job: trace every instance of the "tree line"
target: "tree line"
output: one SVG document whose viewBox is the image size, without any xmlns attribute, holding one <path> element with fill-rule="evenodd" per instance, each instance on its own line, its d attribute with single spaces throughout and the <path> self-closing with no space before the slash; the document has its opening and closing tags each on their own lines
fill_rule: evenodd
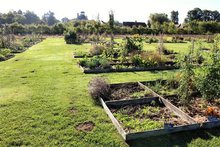
<svg viewBox="0 0 220 147">
<path fill-rule="evenodd" d="M 169 19 L 167 14 L 163 13 L 156 13 L 150 14 L 146 27 L 142 26 L 135 26 L 130 27 L 124 26 L 120 22 L 116 21 L 114 23 L 114 28 L 110 29 L 108 22 L 104 22 L 99 20 L 86 20 L 80 21 L 75 19 L 71 20 L 65 17 L 60 21 L 56 18 L 54 13 L 50 11 L 46 13 L 40 18 L 38 15 L 31 11 L 22 12 L 21 10 L 15 11 L 10 11 L 7 13 L 0 13 L 0 34 L 5 27 L 13 34 L 27 34 L 36 33 L 34 34 L 62 35 L 66 31 L 73 30 L 79 34 L 87 35 L 90 34 L 110 34 L 113 29 L 113 34 L 157 34 L 161 33 L 170 34 L 212 34 L 220 32 L 220 13 L 217 11 L 206 10 L 202 10 L 199 8 L 194 8 L 193 10 L 189 10 L 183 24 L 179 24 L 179 11 L 172 11 Z"/>
</svg>

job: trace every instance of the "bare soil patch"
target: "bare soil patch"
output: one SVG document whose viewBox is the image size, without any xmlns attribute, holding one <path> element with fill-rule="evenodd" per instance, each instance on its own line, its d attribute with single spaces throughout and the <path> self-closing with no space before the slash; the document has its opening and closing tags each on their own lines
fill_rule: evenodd
<svg viewBox="0 0 220 147">
<path fill-rule="evenodd" d="M 83 131 L 87 132 L 92 131 L 95 126 L 95 124 L 91 121 L 86 121 L 88 122 L 81 123 L 76 126 L 76 129 L 79 131 Z"/>
</svg>

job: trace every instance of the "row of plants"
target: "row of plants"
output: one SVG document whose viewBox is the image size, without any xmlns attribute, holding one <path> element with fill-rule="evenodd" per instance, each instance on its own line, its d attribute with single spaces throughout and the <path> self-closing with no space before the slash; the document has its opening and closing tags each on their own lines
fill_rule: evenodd
<svg viewBox="0 0 220 147">
<path fill-rule="evenodd" d="M 1 34 L 0 37 L 0 61 L 4 61 L 14 56 L 15 53 L 20 53 L 24 51 L 28 48 L 42 41 L 43 39 L 43 37 L 39 35 L 34 35 L 21 36 L 17 36 L 10 34 Z"/>
<path fill-rule="evenodd" d="M 158 45 L 158 49 L 155 51 L 143 51 L 143 39 L 139 35 L 135 35 L 131 37 L 126 37 L 122 40 L 124 41 L 118 45 L 114 45 L 112 49 L 108 44 L 100 45 L 95 45 L 89 50 L 89 54 L 87 54 L 94 57 L 90 58 L 86 58 L 82 59 L 79 61 L 79 65 L 88 68 L 92 69 L 96 68 L 100 69 L 104 66 L 104 69 L 111 68 L 117 69 L 124 68 L 131 68 L 135 67 L 138 68 L 143 68 L 156 67 L 165 66 L 168 61 L 172 61 L 173 59 L 167 57 L 166 55 L 174 54 L 174 52 L 165 48 L 162 42 Z"/>
<path fill-rule="evenodd" d="M 106 58 L 101 56 L 95 56 L 92 58 L 86 58 L 82 59 L 79 61 L 79 65 L 85 68 L 94 69 L 110 69 L 111 67 L 110 62 L 111 61 Z"/>
</svg>

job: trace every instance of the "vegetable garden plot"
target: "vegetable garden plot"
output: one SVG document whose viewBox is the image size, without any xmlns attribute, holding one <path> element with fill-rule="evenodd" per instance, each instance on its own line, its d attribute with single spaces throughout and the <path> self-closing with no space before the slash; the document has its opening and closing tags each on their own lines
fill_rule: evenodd
<svg viewBox="0 0 220 147">
<path fill-rule="evenodd" d="M 191 101 L 186 105 L 182 104 L 178 96 L 176 95 L 166 96 L 165 98 L 169 101 L 174 105 L 181 109 L 182 111 L 191 117 L 192 117 L 195 122 L 202 124 L 201 126 L 205 128 L 211 128 L 215 127 L 220 126 L 220 99 L 216 99 L 211 101 L 206 100 L 208 99 L 201 98 L 201 97 L 198 93 L 194 93 L 191 97 Z M 159 96 L 157 93 L 152 90 L 151 90 L 154 94 L 154 96 Z M 152 87 L 146 87 L 146 89 L 150 89 Z"/>
<path fill-rule="evenodd" d="M 158 98 L 154 98 L 153 100 L 146 104 L 138 105 L 129 105 L 117 108 L 110 108 L 110 109 L 113 114 L 123 127 L 126 133 L 138 132 L 142 131 L 153 130 L 163 128 L 170 128 L 178 126 L 185 125 L 189 124 L 189 123 L 183 120 L 172 112 L 161 102 L 160 102 Z"/>
<path fill-rule="evenodd" d="M 125 65 L 111 66 L 110 64 L 110 68 L 108 68 L 104 69 L 100 67 L 92 69 L 81 66 L 78 66 L 81 68 L 82 72 L 86 74 L 103 73 L 120 72 L 131 72 L 148 71 L 153 71 L 168 70 L 172 70 L 179 69 L 179 67 L 175 66 L 164 66 L 148 67 L 139 67 L 131 66 L 129 67 Z"/>
<path fill-rule="evenodd" d="M 147 137 L 151 136 L 155 136 L 167 134 L 171 133 L 176 132 L 191 130 L 198 129 L 200 124 L 195 124 L 191 117 L 186 114 L 183 115 L 181 111 L 177 108 L 171 104 L 167 104 L 166 99 L 165 101 L 157 96 L 158 97 L 154 97 L 148 92 L 148 97 L 137 97 L 139 96 L 133 97 L 129 97 L 125 99 L 122 99 L 125 96 L 121 95 L 121 99 L 113 100 L 107 101 L 103 101 L 103 99 L 100 99 L 103 107 L 117 129 L 121 135 L 125 140 L 129 140 Z M 133 93 L 135 89 L 140 92 L 142 86 L 138 87 L 139 83 L 125 83 L 123 84 L 112 84 L 111 86 L 112 90 L 120 91 L 120 87 L 126 89 L 130 88 Z M 128 93 L 129 96 L 132 93 Z M 136 84 L 136 89 L 135 87 Z"/>
</svg>

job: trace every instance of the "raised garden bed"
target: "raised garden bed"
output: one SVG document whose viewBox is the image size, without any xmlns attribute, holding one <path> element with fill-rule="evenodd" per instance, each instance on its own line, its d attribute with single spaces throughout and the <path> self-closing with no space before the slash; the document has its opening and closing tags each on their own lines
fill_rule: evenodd
<svg viewBox="0 0 220 147">
<path fill-rule="evenodd" d="M 198 98 L 195 99 L 194 103 L 190 103 L 191 106 L 187 107 L 189 109 L 184 109 L 178 102 L 175 95 L 165 96 L 161 96 L 145 85 L 154 85 L 158 83 L 166 84 L 168 82 L 164 80 L 157 80 L 159 81 L 137 82 L 138 83 L 133 82 L 127 83 L 111 84 L 111 88 L 112 94 L 110 100 L 106 101 L 100 98 L 101 103 L 103 107 L 115 126 L 122 137 L 126 140 L 130 140 L 168 134 L 176 132 L 196 130 L 196 129 L 209 128 L 220 126 L 220 122 L 218 118 L 214 117 L 209 117 L 203 118 L 205 115 L 202 116 L 203 112 L 206 114 L 204 110 L 207 109 L 197 109 L 203 105 L 204 108 L 211 106 L 217 109 L 220 105 L 220 101 L 218 100 L 214 101 L 210 104 Z M 196 117 L 201 119 L 201 121 L 197 121 Z"/>
<path fill-rule="evenodd" d="M 142 67 L 133 67 L 125 68 L 127 67 L 117 68 L 113 68 L 105 69 L 99 68 L 93 69 L 85 68 L 81 66 L 80 67 L 83 73 L 89 74 L 98 73 L 103 73 L 118 72 L 131 72 L 146 71 L 164 70 L 170 70 L 179 69 L 179 67 L 175 66 L 164 66 L 150 67 L 146 68 Z"/>
<path fill-rule="evenodd" d="M 111 97 L 109 101 L 105 101 L 102 99 L 100 99 L 102 105 L 121 135 L 126 140 L 130 140 L 147 137 L 167 134 L 175 132 L 191 130 L 198 129 L 200 124 L 195 124 L 195 121 L 191 117 L 184 113 L 176 107 L 163 98 L 157 97 L 159 96 L 153 97 L 154 94 L 145 89 L 142 84 L 136 83 L 138 82 L 134 83 L 130 83 L 118 84 L 114 84 L 110 85 L 112 93 Z M 155 81 L 150 81 L 147 83 L 155 83 Z"/>
<path fill-rule="evenodd" d="M 201 126 L 201 127 L 206 128 L 211 128 L 215 127 L 220 126 L 220 99 L 216 99 L 212 101 L 209 101 L 203 98 L 197 93 L 193 93 L 192 98 L 192 99 L 189 104 L 185 105 L 181 104 L 179 99 L 177 95 L 166 96 L 165 98 L 170 102 L 192 118 L 193 118 L 194 121 L 202 125 Z M 144 85 L 141 86 L 143 86 L 147 89 L 145 90 L 150 90 L 153 94 L 155 96 L 163 97 L 155 92 L 150 88 Z"/>
<path fill-rule="evenodd" d="M 151 102 L 150 100 L 149 103 L 143 104 L 133 105 L 129 105 L 123 106 L 118 108 L 110 107 L 110 109 L 113 114 L 119 121 L 126 133 L 132 133 L 136 132 L 152 130 L 164 128 L 170 128 L 178 126 L 185 125 L 189 124 L 189 123 L 183 120 L 172 112 L 160 101 L 158 97 L 156 98 L 151 98 Z"/>
</svg>

